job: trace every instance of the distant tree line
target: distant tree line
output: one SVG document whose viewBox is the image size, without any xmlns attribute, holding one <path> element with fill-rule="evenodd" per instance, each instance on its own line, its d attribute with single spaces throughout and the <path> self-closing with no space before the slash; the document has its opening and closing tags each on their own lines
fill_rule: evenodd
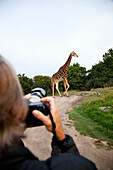
<svg viewBox="0 0 113 170">
<path fill-rule="evenodd" d="M 27 93 L 32 92 L 30 91 L 34 88 L 40 87 L 46 90 L 47 94 L 51 94 L 51 78 L 47 76 L 38 75 L 33 77 L 34 78 L 29 78 L 23 74 L 22 75 L 18 74 L 18 75 L 20 82 L 21 85 L 23 89 L 24 93 L 25 94 L 29 94 Z"/>
<path fill-rule="evenodd" d="M 108 52 L 103 55 L 103 61 L 101 61 L 97 64 L 93 65 L 91 69 L 87 71 L 85 67 L 82 67 L 77 63 L 70 66 L 69 65 L 68 72 L 68 81 L 70 85 L 70 89 L 68 90 L 89 90 L 93 88 L 101 88 L 111 86 L 113 86 L 113 49 L 109 49 Z M 47 94 L 51 95 L 52 91 L 51 86 L 51 77 L 47 76 L 38 75 L 33 77 L 34 78 L 29 78 L 24 74 L 20 75 L 19 73 L 18 76 L 24 92 L 26 94 L 30 92 L 32 88 L 40 87 L 44 88 L 47 92 Z M 63 91 L 64 89 L 64 85 L 62 81 L 60 84 L 59 82 L 59 87 L 60 91 Z"/>
<path fill-rule="evenodd" d="M 101 88 L 113 86 L 113 49 L 109 49 L 108 52 L 103 55 L 103 61 L 101 61 L 97 64 L 96 64 L 93 66 L 91 67 L 93 68 L 87 71 L 88 74 L 86 78 L 86 86 L 85 86 L 87 90 L 89 90 L 93 88 Z"/>
</svg>

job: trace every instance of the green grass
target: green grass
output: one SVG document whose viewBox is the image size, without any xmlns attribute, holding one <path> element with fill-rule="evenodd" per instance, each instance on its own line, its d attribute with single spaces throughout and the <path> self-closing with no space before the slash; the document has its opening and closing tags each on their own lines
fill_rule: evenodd
<svg viewBox="0 0 113 170">
<path fill-rule="evenodd" d="M 112 88 L 96 89 L 91 90 L 91 91 L 86 93 L 83 100 L 77 105 L 81 105 L 77 108 L 74 108 L 73 111 L 69 112 L 69 119 L 71 119 L 74 121 L 74 125 L 77 130 L 83 135 L 87 135 L 102 141 L 108 141 L 111 146 L 111 142 L 113 146 L 113 86 Z M 109 106 L 111 110 L 107 111 L 102 110 L 99 108 L 104 106 Z M 101 95 L 100 96 L 99 98 L 97 95 L 97 91 L 99 91 Z M 78 92 L 78 95 L 80 95 L 80 92 Z"/>
</svg>

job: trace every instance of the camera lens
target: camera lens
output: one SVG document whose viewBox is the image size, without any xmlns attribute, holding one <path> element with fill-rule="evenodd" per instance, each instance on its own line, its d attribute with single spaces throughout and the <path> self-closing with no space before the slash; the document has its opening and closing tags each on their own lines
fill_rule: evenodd
<svg viewBox="0 0 113 170">
<path fill-rule="evenodd" d="M 36 102 L 40 102 L 40 98 L 42 98 L 41 94 L 39 92 L 36 92 L 32 93 L 31 97 L 30 102 L 34 102 L 32 103 Z"/>
<path fill-rule="evenodd" d="M 41 88 L 36 88 L 32 90 L 31 89 L 32 94 L 31 97 L 30 102 L 34 102 L 32 103 L 36 102 L 40 102 L 40 99 L 46 96 L 47 95 L 45 90 Z"/>
<path fill-rule="evenodd" d="M 47 96 L 47 94 L 45 90 L 41 88 L 35 88 L 31 90 L 32 93 L 39 92 L 40 93 L 42 97 L 40 98 Z"/>
<path fill-rule="evenodd" d="M 48 115 L 50 111 L 49 110 L 48 105 L 47 107 L 46 103 L 42 102 L 40 102 L 40 99 L 47 96 L 46 91 L 44 89 L 40 88 L 36 88 L 30 91 L 32 92 L 31 96 L 31 99 L 26 99 L 27 102 L 29 107 L 29 111 L 27 116 L 26 119 L 26 123 L 28 127 L 31 127 L 40 126 L 44 124 L 39 120 L 33 116 L 32 112 L 33 110 L 37 110 L 41 111 L 44 115 Z"/>
</svg>

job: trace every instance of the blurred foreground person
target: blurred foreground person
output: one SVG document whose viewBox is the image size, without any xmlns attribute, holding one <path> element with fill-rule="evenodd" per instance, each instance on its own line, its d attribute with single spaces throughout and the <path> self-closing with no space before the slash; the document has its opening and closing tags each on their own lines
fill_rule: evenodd
<svg viewBox="0 0 113 170">
<path fill-rule="evenodd" d="M 96 167 L 94 163 L 80 155 L 78 150 L 71 136 L 65 134 L 63 129 L 59 115 L 59 112 L 53 98 L 48 97 L 40 99 L 48 105 L 54 121 L 56 125 L 55 134 L 57 135 L 53 135 L 52 144 L 51 142 L 52 150 L 52 156 L 45 161 L 41 161 L 36 157 L 26 148 L 21 140 L 24 136 L 23 133 L 26 127 L 25 120 L 28 113 L 28 106 L 23 96 L 22 88 L 21 87 L 17 76 L 12 67 L 6 59 L 0 56 L 0 170 L 6 170 L 4 169 L 11 170 L 46 170 L 50 169 L 57 170 L 96 170 Z M 51 120 L 49 116 L 46 116 L 37 110 L 34 110 L 33 113 L 34 116 L 43 122 L 48 131 L 53 133 L 53 128 Z M 27 95 L 26 98 L 30 99 L 30 95 Z"/>
</svg>

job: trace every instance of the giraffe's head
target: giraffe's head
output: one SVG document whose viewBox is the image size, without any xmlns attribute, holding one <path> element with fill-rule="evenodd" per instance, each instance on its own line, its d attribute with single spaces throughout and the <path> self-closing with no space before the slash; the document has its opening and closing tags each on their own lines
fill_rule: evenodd
<svg viewBox="0 0 113 170">
<path fill-rule="evenodd" d="M 78 56 L 74 51 L 70 53 L 72 54 L 70 55 L 74 56 L 78 57 Z"/>
</svg>

